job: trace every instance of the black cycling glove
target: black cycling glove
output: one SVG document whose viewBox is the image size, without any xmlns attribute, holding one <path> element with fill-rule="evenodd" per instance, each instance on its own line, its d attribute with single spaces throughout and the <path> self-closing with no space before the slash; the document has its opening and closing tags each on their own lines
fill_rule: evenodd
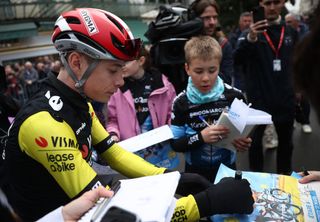
<svg viewBox="0 0 320 222">
<path fill-rule="evenodd" d="M 205 190 L 209 187 L 213 185 L 211 182 L 204 177 L 198 174 L 194 173 L 183 173 L 182 171 L 178 186 L 176 192 L 178 194 L 184 196 L 186 196 L 190 194 L 194 195 L 200 192 Z M 171 172 L 171 171 L 167 169 L 165 172 L 166 173 Z"/>
<path fill-rule="evenodd" d="M 245 179 L 236 179 L 229 177 L 223 179 L 218 183 L 210 187 L 204 191 L 195 195 L 194 195 L 199 211 L 201 217 L 205 217 L 210 216 L 216 214 L 235 214 L 233 213 L 242 214 L 248 214 L 252 213 L 253 209 L 254 200 L 251 191 L 249 182 Z"/>
</svg>

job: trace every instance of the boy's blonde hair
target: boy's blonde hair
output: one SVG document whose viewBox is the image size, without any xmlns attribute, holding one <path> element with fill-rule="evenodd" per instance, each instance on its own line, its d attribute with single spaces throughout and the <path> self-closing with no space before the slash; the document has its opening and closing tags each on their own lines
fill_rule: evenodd
<svg viewBox="0 0 320 222">
<path fill-rule="evenodd" d="M 220 63 L 221 62 L 222 56 L 222 52 L 221 48 L 219 44 L 213 37 L 207 36 L 196 36 L 198 37 L 193 37 L 185 43 L 184 49 L 186 62 L 189 65 L 192 60 L 197 59 L 205 60 L 206 61 L 210 59 L 218 59 Z"/>
</svg>

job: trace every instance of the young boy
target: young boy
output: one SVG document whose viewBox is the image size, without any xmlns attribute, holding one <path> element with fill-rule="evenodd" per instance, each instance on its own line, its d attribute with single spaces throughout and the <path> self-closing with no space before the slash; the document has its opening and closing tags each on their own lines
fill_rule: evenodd
<svg viewBox="0 0 320 222">
<path fill-rule="evenodd" d="M 242 93 L 225 84 L 219 76 L 220 63 L 222 56 L 221 48 L 218 42 L 209 36 L 200 36 L 194 37 L 187 42 L 184 49 L 186 61 L 185 69 L 189 77 L 187 89 L 178 95 L 173 104 L 172 129 L 174 136 L 172 143 L 173 149 L 178 152 L 185 152 L 186 163 L 185 168 L 185 172 L 196 172 L 206 177 L 212 182 L 221 162 L 231 168 L 235 168 L 235 152 L 226 149 L 222 147 L 214 146 L 217 141 L 228 136 L 229 130 L 227 127 L 213 124 L 219 117 L 222 111 L 230 106 L 235 98 L 244 99 Z M 233 144 L 238 151 L 247 151 L 251 142 L 251 138 L 238 138 L 234 140 Z M 207 126 L 202 119 L 203 117 L 210 126 Z"/>
</svg>

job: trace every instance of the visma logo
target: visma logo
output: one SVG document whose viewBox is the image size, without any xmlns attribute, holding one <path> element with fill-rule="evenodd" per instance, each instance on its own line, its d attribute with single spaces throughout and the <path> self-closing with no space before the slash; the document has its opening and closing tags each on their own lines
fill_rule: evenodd
<svg viewBox="0 0 320 222">
<path fill-rule="evenodd" d="M 49 104 L 52 108 L 52 109 L 56 111 L 60 111 L 62 109 L 63 105 L 63 103 L 60 97 L 58 96 L 51 96 L 50 91 L 47 91 L 45 95 L 45 97 L 49 100 Z"/>
<path fill-rule="evenodd" d="M 48 145 L 48 143 L 46 139 L 40 136 L 39 138 L 35 138 L 35 141 L 38 146 L 42 148 L 46 148 Z"/>
</svg>

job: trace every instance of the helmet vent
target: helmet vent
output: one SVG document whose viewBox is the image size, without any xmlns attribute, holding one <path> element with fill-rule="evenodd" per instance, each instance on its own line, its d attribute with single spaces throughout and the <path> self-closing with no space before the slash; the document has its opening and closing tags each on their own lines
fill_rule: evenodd
<svg viewBox="0 0 320 222">
<path fill-rule="evenodd" d="M 101 52 L 105 53 L 105 50 L 100 46 L 85 36 L 84 36 L 79 33 L 74 33 L 77 38 L 82 42 L 88 45 L 89 45 L 94 48 L 100 51 Z"/>
<path fill-rule="evenodd" d="M 66 20 L 67 23 L 70 24 L 81 24 L 80 20 L 78 18 L 74 17 L 67 17 Z"/>
<path fill-rule="evenodd" d="M 64 33 L 56 37 L 56 40 L 63 39 L 71 39 L 69 35 L 66 33 Z"/>
<path fill-rule="evenodd" d="M 116 25 L 119 30 L 124 34 L 124 31 L 122 25 L 112 17 L 107 15 L 108 14 L 105 14 L 108 19 L 113 23 L 115 24 L 113 25 Z"/>
</svg>

